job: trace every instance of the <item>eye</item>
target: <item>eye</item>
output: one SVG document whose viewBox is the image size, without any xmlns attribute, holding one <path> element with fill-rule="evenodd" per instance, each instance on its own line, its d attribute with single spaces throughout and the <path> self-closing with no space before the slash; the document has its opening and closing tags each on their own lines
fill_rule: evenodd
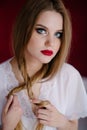
<svg viewBox="0 0 87 130">
<path fill-rule="evenodd" d="M 63 33 L 61 32 L 57 32 L 56 31 L 55 36 L 60 39 L 61 38 L 62 38 Z"/>
<path fill-rule="evenodd" d="M 36 28 L 37 33 L 42 34 L 47 34 L 46 30 L 42 28 Z"/>
</svg>

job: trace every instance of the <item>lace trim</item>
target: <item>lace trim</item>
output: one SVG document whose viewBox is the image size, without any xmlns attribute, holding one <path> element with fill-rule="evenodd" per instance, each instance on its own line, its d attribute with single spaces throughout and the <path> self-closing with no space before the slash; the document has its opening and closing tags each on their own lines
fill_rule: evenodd
<svg viewBox="0 0 87 130">
<path fill-rule="evenodd" d="M 40 91 L 39 99 L 44 100 L 46 100 L 50 98 L 50 93 L 54 88 L 55 87 L 54 82 L 55 84 L 54 78 L 53 80 L 45 82 L 42 83 Z"/>
<path fill-rule="evenodd" d="M 78 119 L 87 117 L 87 110 L 85 111 L 76 113 L 70 114 L 73 116 L 67 116 L 67 118 L 73 120 L 74 119 Z"/>
<path fill-rule="evenodd" d="M 23 89 L 22 91 L 21 91 L 17 94 L 22 108 L 23 110 L 23 116 L 25 116 L 27 118 L 36 118 L 32 111 L 31 104 L 28 97 L 27 96 L 24 91 Z M 19 83 L 15 76 L 15 75 L 12 70 L 12 67 L 10 63 L 10 60 L 8 60 L 7 63 L 4 64 L 4 68 L 6 75 L 5 73 L 7 80 L 7 85 L 6 90 L 7 88 L 7 92 L 8 94 L 10 90 L 17 86 L 18 86 Z M 51 84 L 48 80 L 47 82 L 43 82 L 41 88 L 40 87 L 40 92 L 39 99 L 44 100 L 48 100 L 49 98 L 49 94 L 54 85 L 53 86 L 53 81 Z"/>
<path fill-rule="evenodd" d="M 15 76 L 15 75 L 12 70 L 12 67 L 10 63 L 10 60 L 8 60 L 7 65 L 6 63 L 4 67 L 5 71 L 6 72 L 8 72 L 6 74 L 8 83 L 7 88 L 8 92 L 9 91 L 15 87 L 18 86 L 19 83 Z M 10 83 L 10 87 L 9 85 Z"/>
</svg>

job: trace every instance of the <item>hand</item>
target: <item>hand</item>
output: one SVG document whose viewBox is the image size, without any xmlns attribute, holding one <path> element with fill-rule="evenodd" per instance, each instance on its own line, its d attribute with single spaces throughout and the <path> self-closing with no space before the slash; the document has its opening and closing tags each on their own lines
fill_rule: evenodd
<svg viewBox="0 0 87 130">
<path fill-rule="evenodd" d="M 53 127 L 60 128 L 64 128 L 66 125 L 67 121 L 66 117 L 62 114 L 50 103 L 51 104 L 46 105 L 45 108 L 47 109 L 39 108 L 37 110 L 37 115 L 36 115 L 39 120 L 40 123 L 44 125 L 47 125 Z M 36 99 L 36 100 L 31 101 L 35 104 L 40 102 L 40 100 Z"/>
<path fill-rule="evenodd" d="M 16 127 L 21 118 L 22 114 L 22 110 L 19 103 L 18 98 L 16 95 L 11 95 L 9 99 L 8 99 L 6 104 L 3 110 L 2 115 L 2 122 L 3 130 L 14 130 Z"/>
</svg>

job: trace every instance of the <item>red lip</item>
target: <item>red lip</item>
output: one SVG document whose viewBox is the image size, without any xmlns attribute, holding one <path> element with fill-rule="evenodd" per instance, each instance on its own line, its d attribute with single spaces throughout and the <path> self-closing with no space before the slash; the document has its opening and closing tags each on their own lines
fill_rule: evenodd
<svg viewBox="0 0 87 130">
<path fill-rule="evenodd" d="M 50 56 L 53 54 L 53 51 L 49 50 L 42 50 L 41 53 L 45 55 Z"/>
</svg>

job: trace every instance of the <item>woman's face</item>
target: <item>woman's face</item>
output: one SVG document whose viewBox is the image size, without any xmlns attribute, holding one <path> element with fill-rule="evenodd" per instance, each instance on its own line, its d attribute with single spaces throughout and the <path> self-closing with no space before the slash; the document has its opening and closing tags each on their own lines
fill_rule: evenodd
<svg viewBox="0 0 87 130">
<path fill-rule="evenodd" d="M 54 11 L 45 11 L 41 13 L 38 18 L 33 29 L 33 32 L 31 37 L 27 45 L 27 47 L 25 53 L 25 58 L 26 56 L 29 60 L 30 61 L 35 61 L 33 62 L 37 61 L 37 62 L 42 64 L 47 63 L 49 63 L 55 56 L 59 50 L 61 45 L 61 40 L 63 28 L 63 19 L 61 15 L 61 14 L 58 13 Z"/>
</svg>

